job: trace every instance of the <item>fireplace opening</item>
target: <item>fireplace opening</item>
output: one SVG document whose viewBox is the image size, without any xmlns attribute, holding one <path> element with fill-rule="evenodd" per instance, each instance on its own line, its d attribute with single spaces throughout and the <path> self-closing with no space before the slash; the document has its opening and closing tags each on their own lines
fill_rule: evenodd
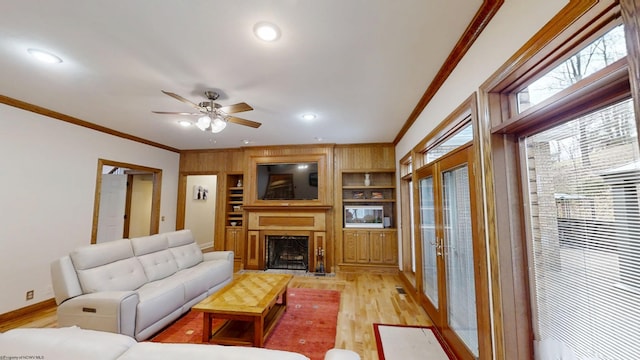
<svg viewBox="0 0 640 360">
<path fill-rule="evenodd" d="M 267 238 L 266 265 L 266 269 L 308 270 L 309 258 L 308 236 L 286 236 L 276 235 L 278 236 L 269 235 Z"/>
</svg>

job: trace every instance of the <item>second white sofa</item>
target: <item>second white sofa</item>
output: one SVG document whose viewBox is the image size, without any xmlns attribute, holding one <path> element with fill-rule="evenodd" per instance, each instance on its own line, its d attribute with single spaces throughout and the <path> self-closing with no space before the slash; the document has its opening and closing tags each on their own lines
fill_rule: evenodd
<svg viewBox="0 0 640 360">
<path fill-rule="evenodd" d="M 195 242 L 190 229 L 130 239 L 123 239 L 79 248 L 52 263 L 51 268 L 53 287 L 57 304 L 58 326 L 64 327 L 76 325 L 84 329 L 98 330 L 128 335 L 139 341 L 145 340 L 187 312 L 192 306 L 229 283 L 233 275 L 233 251 L 223 251 L 203 253 Z"/>
<path fill-rule="evenodd" d="M 0 334 L 0 358 L 13 359 L 39 358 L 49 360 L 145 360 L 149 359 L 160 360 L 206 359 L 227 360 L 251 359 L 270 360 L 310 360 L 306 356 L 293 352 L 252 347 L 211 345 L 207 344 L 171 344 L 147 342 L 137 342 L 131 338 L 123 335 L 81 329 L 76 327 L 54 329 L 48 328 L 14 329 Z M 324 360 L 360 360 L 359 355 L 352 351 L 341 349 L 331 349 L 324 355 Z"/>
</svg>

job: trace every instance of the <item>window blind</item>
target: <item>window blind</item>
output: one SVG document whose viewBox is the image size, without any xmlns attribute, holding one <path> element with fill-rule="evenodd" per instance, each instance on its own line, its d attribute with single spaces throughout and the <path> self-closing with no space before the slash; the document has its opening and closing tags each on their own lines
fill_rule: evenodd
<svg viewBox="0 0 640 360">
<path fill-rule="evenodd" d="M 522 159 L 526 167 L 524 180 L 528 207 L 527 221 L 533 321 L 536 340 L 542 344 L 553 344 L 558 354 L 563 350 L 571 352 L 579 359 L 635 359 L 640 357 L 640 159 L 632 101 L 627 100 L 538 133 L 521 139 Z"/>
</svg>

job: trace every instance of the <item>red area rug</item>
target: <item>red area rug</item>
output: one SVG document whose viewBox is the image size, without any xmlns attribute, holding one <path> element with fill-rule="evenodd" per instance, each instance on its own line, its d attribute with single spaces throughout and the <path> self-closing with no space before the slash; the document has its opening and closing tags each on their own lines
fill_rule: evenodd
<svg viewBox="0 0 640 360">
<path fill-rule="evenodd" d="M 301 353 L 313 360 L 323 360 L 325 352 L 334 347 L 340 299 L 340 292 L 331 290 L 308 289 L 302 288 L 289 288 L 287 292 L 287 308 L 284 314 L 265 343 L 265 348 L 291 351 Z M 191 311 L 154 337 L 151 341 L 170 343 L 202 343 L 202 336 L 203 316 L 201 312 Z M 214 329 L 222 320 L 218 320 L 213 325 Z"/>
</svg>

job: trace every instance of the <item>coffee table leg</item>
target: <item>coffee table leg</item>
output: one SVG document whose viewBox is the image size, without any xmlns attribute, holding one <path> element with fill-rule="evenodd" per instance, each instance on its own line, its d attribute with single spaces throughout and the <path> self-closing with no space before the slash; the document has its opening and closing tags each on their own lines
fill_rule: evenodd
<svg viewBox="0 0 640 360">
<path fill-rule="evenodd" d="M 203 343 L 208 343 L 210 340 L 212 325 L 212 314 L 207 312 L 205 312 L 203 318 L 203 330 L 202 339 Z"/>
<path fill-rule="evenodd" d="M 259 347 L 263 347 L 264 345 L 264 339 L 263 335 L 264 325 L 264 318 L 261 316 L 256 316 L 254 322 L 254 346 Z"/>
</svg>

